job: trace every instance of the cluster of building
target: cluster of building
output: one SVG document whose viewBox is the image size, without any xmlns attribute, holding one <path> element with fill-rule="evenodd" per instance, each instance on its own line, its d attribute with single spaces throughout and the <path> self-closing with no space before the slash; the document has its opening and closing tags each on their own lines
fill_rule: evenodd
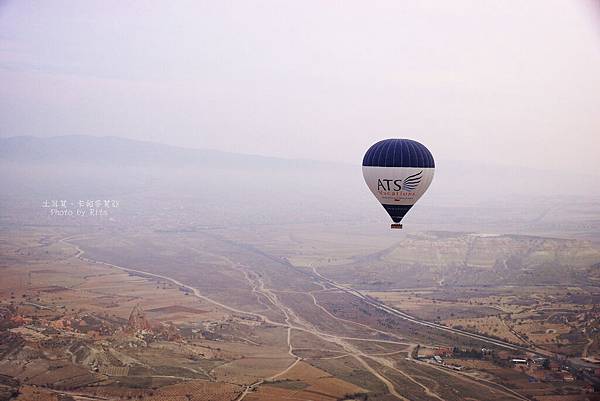
<svg viewBox="0 0 600 401">
<path fill-rule="evenodd" d="M 417 359 L 458 371 L 465 368 L 455 363 L 449 363 L 447 359 L 477 359 L 488 360 L 496 365 L 517 370 L 526 375 L 529 382 L 572 383 L 578 381 L 586 391 L 595 391 L 600 392 L 600 361 L 592 362 L 578 358 L 560 358 L 556 357 L 550 358 L 531 353 L 521 354 L 503 350 L 499 351 L 485 348 L 480 349 L 462 349 L 455 347 L 440 347 L 436 348 L 421 348 L 417 350 L 415 355 Z"/>
<path fill-rule="evenodd" d="M 464 369 L 464 367 L 456 364 L 446 362 L 445 358 L 450 358 L 454 356 L 455 348 L 449 347 L 439 347 L 437 348 L 417 351 L 416 358 L 420 360 L 425 361 L 432 364 L 436 364 L 445 367 L 449 369 L 460 371 Z"/>
<path fill-rule="evenodd" d="M 500 351 L 494 354 L 494 358 L 504 362 L 508 360 L 511 367 L 520 371 L 527 375 L 529 382 L 535 382 L 572 383 L 578 381 L 585 383 L 584 387 L 591 391 L 600 391 L 600 364 L 595 365 L 583 362 L 580 358 L 567 358 L 560 356 L 550 358 L 533 354 L 527 355 L 514 355 L 507 351 Z"/>
</svg>

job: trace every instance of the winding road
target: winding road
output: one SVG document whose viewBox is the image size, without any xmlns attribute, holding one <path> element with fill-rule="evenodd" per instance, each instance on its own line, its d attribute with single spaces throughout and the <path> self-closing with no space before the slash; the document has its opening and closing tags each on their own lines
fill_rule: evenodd
<svg viewBox="0 0 600 401">
<path fill-rule="evenodd" d="M 342 347 L 347 356 L 352 357 L 383 384 L 391 395 L 400 400 L 411 401 L 400 393 L 396 384 L 382 372 L 370 365 L 368 361 L 374 362 L 401 375 L 411 382 L 420 387 L 428 397 L 443 401 L 442 397 L 428 385 L 421 382 L 414 376 L 396 367 L 394 361 L 385 357 L 392 354 L 368 354 L 349 341 L 365 341 L 415 346 L 415 344 L 404 342 L 396 334 L 376 329 L 364 324 L 337 317 L 319 304 L 313 294 L 309 293 L 314 304 L 335 319 L 366 328 L 374 332 L 384 334 L 399 341 L 349 337 L 323 332 L 306 320 L 297 315 L 289 306 L 283 304 L 277 296 L 276 291 L 265 287 L 263 280 L 259 277 L 252 277 L 244 266 L 237 264 L 224 256 L 220 256 L 229 263 L 230 267 L 242 273 L 254 292 L 262 296 L 285 317 L 285 323 L 274 321 L 264 314 L 243 310 L 220 302 L 201 294 L 198 289 L 169 276 L 126 267 L 86 257 L 85 251 L 71 241 L 77 236 L 72 236 L 58 240 L 76 249 L 75 257 L 85 262 L 99 264 L 126 272 L 167 281 L 189 291 L 193 296 L 236 314 L 251 316 L 271 325 L 287 329 L 287 337 L 288 353 L 293 361 L 283 370 L 267 378 L 263 378 L 245 386 L 236 401 L 241 401 L 251 392 L 266 382 L 283 376 L 301 362 L 303 358 L 293 353 L 292 330 L 310 333 L 325 341 Z M 432 323 L 414 317 L 378 302 L 356 290 L 340 284 L 321 275 L 314 266 L 310 275 L 323 289 L 334 288 L 343 291 L 384 312 L 420 325 L 462 335 L 502 347 L 515 350 L 530 350 L 497 340 Z M 433 367 L 461 379 L 487 387 L 494 392 L 500 391 L 509 397 L 521 400 L 528 400 L 516 392 L 498 384 L 457 372 L 451 372 L 440 367 Z M 423 363 L 410 358 L 410 352 L 408 358 L 416 363 Z"/>
</svg>

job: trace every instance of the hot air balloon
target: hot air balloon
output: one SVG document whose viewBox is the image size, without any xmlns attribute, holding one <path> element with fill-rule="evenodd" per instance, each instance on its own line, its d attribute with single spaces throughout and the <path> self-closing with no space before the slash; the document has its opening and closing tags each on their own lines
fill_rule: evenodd
<svg viewBox="0 0 600 401">
<path fill-rule="evenodd" d="M 400 223 L 405 215 L 425 192 L 433 180 L 435 165 L 431 152 L 423 145 L 416 141 L 408 139 L 387 139 L 376 143 L 370 147 L 364 155 L 362 167 L 364 178 L 368 187 L 390 216 L 394 223 L 390 228 L 403 228 Z"/>
</svg>

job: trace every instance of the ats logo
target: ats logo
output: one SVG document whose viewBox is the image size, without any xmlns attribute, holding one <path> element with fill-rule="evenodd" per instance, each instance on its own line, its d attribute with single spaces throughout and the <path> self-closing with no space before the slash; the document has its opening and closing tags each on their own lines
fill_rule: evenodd
<svg viewBox="0 0 600 401">
<path fill-rule="evenodd" d="M 415 190 L 418 186 L 421 181 L 423 170 L 417 173 L 407 177 L 403 180 L 398 179 L 394 180 L 390 179 L 378 179 L 378 191 L 402 191 L 411 192 Z"/>
</svg>

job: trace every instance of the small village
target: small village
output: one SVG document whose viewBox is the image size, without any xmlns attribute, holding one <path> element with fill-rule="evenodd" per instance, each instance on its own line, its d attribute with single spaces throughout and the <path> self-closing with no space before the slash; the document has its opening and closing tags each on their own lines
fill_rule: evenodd
<svg viewBox="0 0 600 401">
<path fill-rule="evenodd" d="M 64 352 L 72 356 L 73 361 L 93 374 L 111 377 L 127 377 L 132 371 L 132 365 L 123 357 L 113 357 L 121 350 L 143 349 L 156 342 L 167 343 L 171 342 L 184 344 L 196 338 L 219 339 L 218 330 L 223 328 L 223 322 L 206 322 L 203 329 L 179 328 L 172 323 L 151 321 L 139 304 L 134 306 L 127 320 L 81 312 L 53 313 L 51 308 L 26 300 L 18 303 L 0 305 L 0 357 L 5 360 L 25 349 L 29 349 L 29 356 Z M 532 384 L 541 383 L 555 385 L 563 392 L 592 393 L 600 391 L 600 364 L 592 360 L 585 361 L 578 358 L 547 357 L 531 352 L 515 352 L 507 350 L 486 348 L 474 349 L 451 347 L 419 346 L 413 350 L 411 358 L 446 369 L 478 377 L 487 372 L 514 372 L 515 377 Z M 90 353 L 97 352 L 104 349 L 106 357 L 90 357 Z M 11 388 L 9 375 L 2 385 L 4 389 Z"/>
<path fill-rule="evenodd" d="M 497 350 L 488 348 L 474 349 L 464 349 L 447 347 L 429 348 L 419 347 L 415 352 L 415 357 L 420 360 L 447 368 L 452 370 L 461 371 L 468 369 L 465 365 L 461 365 L 459 361 L 486 361 L 498 367 L 509 368 L 517 372 L 524 374 L 530 383 L 542 382 L 547 383 L 580 383 L 585 392 L 592 393 L 600 391 L 600 361 L 586 361 L 578 358 L 546 357 L 530 352 L 513 352 L 506 350 Z"/>
</svg>

